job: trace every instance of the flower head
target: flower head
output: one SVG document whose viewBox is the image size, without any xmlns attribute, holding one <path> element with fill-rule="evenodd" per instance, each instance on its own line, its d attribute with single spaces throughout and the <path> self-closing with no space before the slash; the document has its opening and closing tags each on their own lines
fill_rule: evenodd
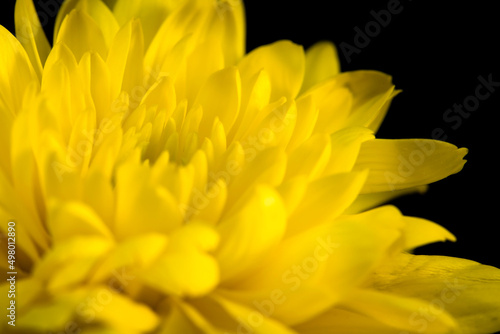
<svg viewBox="0 0 500 334">
<path fill-rule="evenodd" d="M 136 1 L 67 0 L 62 6 L 56 21 L 53 47 L 46 41 L 31 0 L 16 1 L 16 38 L 0 26 L 1 61 L 0 66 L 0 211 L 2 236 L 9 236 L 8 220 L 16 224 L 16 327 L 2 322 L 4 332 L 19 329 L 23 333 L 68 332 L 91 333 L 261 333 L 265 334 L 360 333 L 486 333 L 499 329 L 500 270 L 462 259 L 410 255 L 413 248 L 437 241 L 456 240 L 451 233 L 429 220 L 404 216 L 394 206 L 382 204 L 397 196 L 426 190 L 427 185 L 462 170 L 466 150 L 444 142 L 424 139 L 387 140 L 374 138 L 392 99 L 398 94 L 388 75 L 374 71 L 340 72 L 335 46 L 323 41 L 306 50 L 290 41 L 279 41 L 245 53 L 245 28 L 243 4 L 238 0 Z M 11 287 L 8 282 L 0 286 L 4 297 Z M 8 273 L 7 257 L 0 265 Z"/>
</svg>

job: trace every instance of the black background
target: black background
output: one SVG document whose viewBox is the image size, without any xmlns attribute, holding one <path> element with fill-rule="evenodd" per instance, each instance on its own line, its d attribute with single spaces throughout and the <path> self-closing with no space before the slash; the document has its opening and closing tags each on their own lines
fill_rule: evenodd
<svg viewBox="0 0 500 334">
<path fill-rule="evenodd" d="M 431 138 L 433 129 L 442 128 L 448 137 L 446 141 L 470 150 L 466 158 L 468 162 L 462 172 L 432 185 L 426 195 L 412 195 L 393 201 L 405 214 L 430 219 L 448 228 L 459 240 L 455 243 L 441 243 L 417 249 L 418 254 L 437 254 L 461 257 L 500 267 L 498 201 L 499 169 L 497 142 L 498 115 L 500 107 L 500 87 L 486 100 L 481 102 L 478 109 L 455 130 L 442 119 L 445 111 L 474 93 L 480 75 L 486 78 L 491 74 L 494 81 L 500 82 L 499 24 L 498 11 L 493 1 L 439 2 L 401 0 L 401 13 L 391 16 L 391 22 L 380 30 L 358 54 L 353 54 L 350 63 L 339 49 L 342 70 L 374 69 L 390 74 L 397 88 L 403 89 L 403 93 L 396 97 L 385 121 L 377 136 L 381 138 Z M 375 20 L 370 12 L 386 9 L 390 0 L 365 2 L 273 1 L 252 0 L 246 2 L 248 50 L 281 39 L 288 39 L 307 47 L 320 40 L 331 40 L 338 46 L 343 42 L 354 45 L 355 26 L 363 30 L 368 22 Z M 2 24 L 12 30 L 13 3 L 2 2 Z M 51 23 L 45 27 L 51 31 Z"/>
</svg>

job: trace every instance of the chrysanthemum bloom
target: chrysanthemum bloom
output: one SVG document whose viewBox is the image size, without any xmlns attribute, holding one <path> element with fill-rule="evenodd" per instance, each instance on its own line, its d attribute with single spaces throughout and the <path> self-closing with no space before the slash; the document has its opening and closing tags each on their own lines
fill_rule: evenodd
<svg viewBox="0 0 500 334">
<path fill-rule="evenodd" d="M 373 71 L 340 72 L 334 46 L 323 41 L 306 51 L 289 41 L 280 41 L 245 54 L 245 23 L 242 3 L 236 0 L 134 1 L 67 0 L 57 16 L 53 48 L 47 43 L 31 0 L 18 0 L 16 7 L 16 38 L 0 27 L 0 228 L 2 232 L 1 273 L 16 271 L 1 286 L 2 332 L 25 333 L 292 334 L 345 333 L 490 333 L 500 329 L 500 270 L 467 260 L 435 256 L 413 256 L 412 249 L 435 241 L 454 240 L 453 235 L 433 222 L 403 215 L 394 207 L 383 203 L 402 194 L 424 191 L 428 184 L 460 171 L 467 151 L 444 142 L 422 139 L 388 140 L 374 138 L 396 91 L 388 75 Z M 15 234 L 15 252 L 7 253 L 8 237 Z"/>
</svg>

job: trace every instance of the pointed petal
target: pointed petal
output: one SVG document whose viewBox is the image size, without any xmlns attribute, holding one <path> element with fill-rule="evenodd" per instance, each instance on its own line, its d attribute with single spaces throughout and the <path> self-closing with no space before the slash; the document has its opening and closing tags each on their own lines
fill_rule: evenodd
<svg viewBox="0 0 500 334">
<path fill-rule="evenodd" d="M 219 239 L 217 233 L 205 224 L 197 222 L 192 222 L 170 234 L 170 241 L 164 254 L 152 265 L 148 269 L 141 272 L 140 276 L 148 285 L 170 295 L 185 296 L 195 297 L 206 294 L 213 290 L 219 282 L 219 270 L 217 261 L 208 253 L 216 247 Z"/>
<path fill-rule="evenodd" d="M 340 63 L 338 57 L 337 51 L 333 43 L 327 41 L 323 41 L 315 44 L 309 48 L 306 52 L 305 75 L 303 84 L 301 89 L 302 93 L 314 85 L 339 73 L 340 73 Z"/>
<path fill-rule="evenodd" d="M 458 149 L 455 145 L 440 141 L 423 139 L 407 139 L 395 140 L 375 139 L 363 142 L 357 161 L 353 170 L 370 169 L 369 175 L 362 193 L 368 193 L 404 189 L 424 185 L 437 181 L 460 171 L 465 163 L 463 159 L 467 152 L 465 148 Z"/>
<path fill-rule="evenodd" d="M 200 138 L 208 137 L 211 131 L 215 118 L 218 117 L 226 132 L 230 131 L 239 113 L 241 93 L 241 83 L 238 71 L 235 67 L 230 67 L 214 73 L 208 79 L 204 86 L 200 91 L 198 96 L 194 104 L 200 104 L 203 109 L 203 117 L 200 124 L 199 133 Z M 220 101 L 225 101 L 221 106 Z"/>
<path fill-rule="evenodd" d="M 411 250 L 417 247 L 431 243 L 440 241 L 442 242 L 447 240 L 456 241 L 456 237 L 443 227 L 431 221 L 425 219 L 414 217 L 404 217 L 403 220 L 405 221 L 406 225 L 403 231 L 404 236 L 405 250 Z"/>
<path fill-rule="evenodd" d="M 278 244 L 284 233 L 286 226 L 286 212 L 283 204 L 278 194 L 271 187 L 259 186 L 252 191 L 240 201 L 232 211 L 233 215 L 222 220 L 217 227 L 221 240 L 220 245 L 216 252 L 216 256 L 221 268 L 221 281 L 226 283 L 235 281 L 251 272 L 254 268 L 271 249 Z"/>
<path fill-rule="evenodd" d="M 322 178 L 310 183 L 304 195 L 303 199 L 294 212 L 290 216 L 287 229 L 287 235 L 293 235 L 311 227 L 327 222 L 342 214 L 346 208 L 350 205 L 358 195 L 363 186 L 367 176 L 366 172 L 355 172 L 351 173 L 336 174 Z"/>
<path fill-rule="evenodd" d="M 283 97 L 290 98 L 295 98 L 301 88 L 305 67 L 305 57 L 302 47 L 289 41 L 279 41 L 272 44 L 260 47 L 247 54 L 238 65 L 243 80 L 254 75 L 263 69 L 267 71 L 271 80 L 271 102 Z"/>
<path fill-rule="evenodd" d="M 0 54 L 0 64 L 3 64 L 0 68 L 0 105 L 3 105 L 2 112 L 6 112 L 11 115 L 16 115 L 22 108 L 21 104 L 24 98 L 24 94 L 27 88 L 34 82 L 39 82 L 36 73 L 25 50 L 16 38 L 6 29 L 0 25 L 0 47 L 3 51 Z M 13 77 L 17 80 L 12 80 Z"/>
<path fill-rule="evenodd" d="M 39 80 L 41 80 L 43 66 L 47 58 L 51 48 L 49 43 L 46 37 L 32 0 L 22 0 L 16 1 L 15 12 L 16 39 L 18 39 L 25 49 L 33 67 L 38 75 Z"/>
<path fill-rule="evenodd" d="M 342 307 L 346 308 L 373 318 L 380 322 L 392 327 L 402 330 L 415 331 L 415 327 L 414 318 L 417 313 L 428 306 L 428 302 L 414 298 L 403 297 L 387 293 L 367 290 L 358 290 L 351 294 L 345 302 L 341 303 Z M 425 328 L 425 333 L 434 334 L 445 334 L 457 329 L 457 324 L 453 318 L 446 312 L 439 312 L 433 317 L 432 321 L 427 322 Z"/>
<path fill-rule="evenodd" d="M 87 14 L 80 10 L 76 9 L 71 11 L 61 24 L 60 30 L 55 43 L 59 43 L 61 42 L 67 45 L 74 55 L 77 61 L 79 61 L 85 52 L 98 52 L 102 58 L 105 59 L 108 52 L 104 36 L 100 28 L 94 20 Z"/>
<path fill-rule="evenodd" d="M 326 175 L 338 173 L 343 173 L 351 171 L 359 154 L 362 143 L 366 141 L 374 138 L 372 131 L 366 128 L 356 127 L 348 127 L 350 128 L 343 129 L 336 132 L 331 135 L 331 150 L 330 159 L 325 169 L 324 174 Z"/>
<path fill-rule="evenodd" d="M 442 312 L 447 312 L 455 319 L 462 333 L 468 334 L 483 333 L 492 333 L 500 330 L 500 318 L 497 313 L 500 308 L 500 270 L 490 266 L 482 265 L 476 262 L 463 259 L 440 256 L 416 256 L 408 254 L 402 254 L 395 261 L 378 270 L 372 281 L 372 285 L 378 289 L 404 296 L 416 298 L 426 301 L 428 305 L 423 314 L 419 314 L 413 319 L 417 330 L 425 327 Z"/>
<path fill-rule="evenodd" d="M 53 239 L 54 243 L 58 243 L 64 240 L 70 239 L 77 236 L 94 236 L 113 239 L 112 233 L 104 223 L 91 208 L 79 202 L 63 202 L 55 200 L 49 204 L 48 213 L 48 225 L 50 233 Z"/>
<path fill-rule="evenodd" d="M 250 333 L 261 334 L 266 334 L 270 333 L 277 334 L 298 334 L 298 333 L 270 317 L 266 317 L 259 312 L 247 307 L 231 301 L 223 297 L 218 296 L 214 296 L 213 299 L 230 314 L 236 319 L 240 319 L 240 323 L 237 329 L 240 332 L 246 331 Z"/>
<path fill-rule="evenodd" d="M 330 138 L 327 134 L 317 134 L 306 141 L 289 155 L 287 171 L 285 178 L 292 178 L 301 175 L 307 175 L 311 181 L 316 179 L 321 175 L 329 161 L 332 148 Z"/>
</svg>

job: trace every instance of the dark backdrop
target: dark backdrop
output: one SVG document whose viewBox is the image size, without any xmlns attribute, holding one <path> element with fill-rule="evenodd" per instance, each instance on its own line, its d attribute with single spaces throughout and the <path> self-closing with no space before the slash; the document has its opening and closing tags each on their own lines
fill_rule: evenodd
<svg viewBox="0 0 500 334">
<path fill-rule="evenodd" d="M 357 47 L 356 52 L 347 56 L 339 49 L 342 70 L 373 69 L 392 74 L 395 85 L 404 92 L 395 98 L 385 121 L 378 134 L 378 138 L 431 138 L 434 130 L 440 128 L 447 136 L 446 140 L 460 147 L 469 147 L 468 162 L 462 172 L 432 185 L 427 194 L 404 197 L 394 202 L 405 214 L 428 218 L 446 227 L 458 237 L 458 243 L 441 243 L 421 248 L 418 252 L 424 254 L 438 254 L 462 257 L 500 267 L 500 261 L 497 205 L 498 169 L 497 133 L 500 93 L 500 87 L 477 105 L 471 105 L 470 116 L 451 122 L 443 119 L 446 112 L 456 104 L 473 103 L 480 76 L 500 83 L 498 39 L 498 11 L 493 1 L 441 2 L 403 0 L 399 2 L 386 0 L 362 3 L 355 1 L 332 2 L 312 1 L 274 1 L 252 0 L 246 3 L 248 31 L 248 50 L 281 39 L 289 39 L 307 47 L 320 40 L 330 40 L 339 45 Z M 2 24 L 12 29 L 13 2 L 2 2 Z M 364 31 L 369 28 L 369 41 L 356 40 L 357 29 Z M 389 18 L 380 11 L 389 9 L 393 12 Z M 376 24 L 376 16 L 384 22 Z M 48 2 L 39 0 L 37 6 Z M 50 0 L 51 5 L 61 0 Z M 51 23 L 47 23 L 47 29 L 51 30 Z M 447 114 L 455 117 L 459 114 Z"/>
</svg>

